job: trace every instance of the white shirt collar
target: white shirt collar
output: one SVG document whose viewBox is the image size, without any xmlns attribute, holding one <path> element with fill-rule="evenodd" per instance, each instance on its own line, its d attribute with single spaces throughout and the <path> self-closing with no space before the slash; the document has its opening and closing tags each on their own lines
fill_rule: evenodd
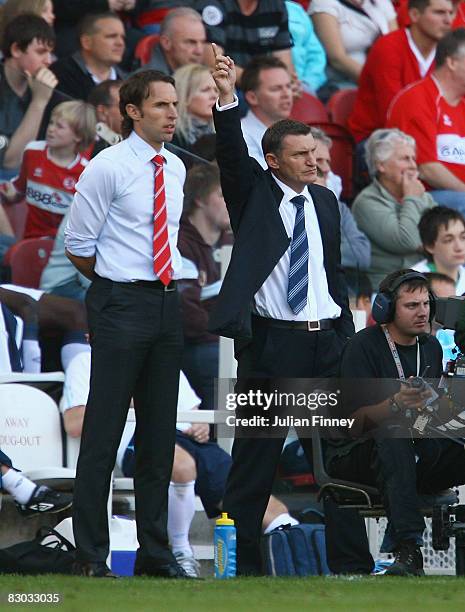
<svg viewBox="0 0 465 612">
<path fill-rule="evenodd" d="M 311 202 L 310 194 L 306 185 L 300 193 L 296 192 L 290 187 L 277 178 L 273 173 L 271 173 L 275 181 L 284 193 L 283 199 L 286 201 L 290 201 L 295 196 L 301 195 L 305 198 L 306 202 Z"/>
<path fill-rule="evenodd" d="M 406 32 L 408 43 L 412 52 L 415 56 L 418 62 L 420 73 L 422 78 L 425 77 L 433 62 L 435 57 L 436 47 L 431 51 L 427 58 L 422 55 L 415 43 L 412 37 L 410 30 L 407 27 Z"/>
<path fill-rule="evenodd" d="M 166 150 L 163 144 L 159 152 L 154 148 L 142 138 L 133 130 L 127 139 L 127 141 L 130 147 L 139 159 L 140 158 L 143 162 L 148 162 L 152 160 L 156 155 L 161 155 L 167 160 Z"/>
</svg>

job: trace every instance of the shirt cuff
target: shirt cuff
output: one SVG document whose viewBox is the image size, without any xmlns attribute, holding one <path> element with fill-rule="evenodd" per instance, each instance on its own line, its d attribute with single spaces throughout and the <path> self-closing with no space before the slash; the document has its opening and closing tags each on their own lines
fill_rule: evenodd
<svg viewBox="0 0 465 612">
<path fill-rule="evenodd" d="M 234 94 L 234 101 L 230 103 L 223 106 L 219 106 L 219 98 L 216 102 L 216 110 L 220 112 L 228 110 L 237 107 L 239 103 L 238 98 L 236 94 Z"/>
<path fill-rule="evenodd" d="M 95 255 L 96 250 L 95 241 L 93 240 L 89 240 L 83 241 L 81 238 L 68 235 L 65 235 L 65 248 L 73 255 L 80 257 L 91 257 Z"/>
</svg>

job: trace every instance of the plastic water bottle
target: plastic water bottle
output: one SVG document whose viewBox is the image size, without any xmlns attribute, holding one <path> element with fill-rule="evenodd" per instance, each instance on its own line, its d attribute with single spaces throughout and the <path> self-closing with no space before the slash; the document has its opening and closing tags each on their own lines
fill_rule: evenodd
<svg viewBox="0 0 465 612">
<path fill-rule="evenodd" d="M 221 518 L 217 519 L 214 534 L 215 568 L 215 578 L 224 579 L 231 578 L 236 576 L 236 531 L 233 520 L 229 518 L 227 513 L 222 513 Z"/>
</svg>

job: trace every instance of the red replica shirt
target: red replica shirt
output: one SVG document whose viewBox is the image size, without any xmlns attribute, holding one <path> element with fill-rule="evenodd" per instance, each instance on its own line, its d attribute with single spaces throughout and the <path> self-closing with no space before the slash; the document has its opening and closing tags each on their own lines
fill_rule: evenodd
<svg viewBox="0 0 465 612">
<path fill-rule="evenodd" d="M 454 106 L 449 105 L 442 95 L 439 87 L 434 77 L 430 76 L 404 90 L 394 99 L 388 112 L 387 127 L 396 127 L 410 135 L 416 140 L 417 148 L 417 161 L 419 165 L 428 162 L 440 162 L 459 179 L 465 182 L 465 101 L 463 97 L 458 105 Z"/>
<path fill-rule="evenodd" d="M 35 141 L 28 144 L 24 152 L 19 176 L 13 180 L 14 187 L 20 194 L 25 195 L 26 201 L 29 206 L 25 229 L 24 238 L 47 237 L 54 237 L 61 222 L 72 202 L 76 184 L 88 161 L 78 154 L 75 160 L 67 167 L 59 166 L 49 159 L 47 146 L 45 141 Z"/>
<path fill-rule="evenodd" d="M 408 41 L 406 29 L 392 32 L 377 39 L 368 55 L 360 77 L 357 97 L 348 124 L 357 143 L 369 137 L 374 130 L 385 127 L 386 117 L 389 105 L 396 94 L 406 86 L 422 78 L 418 61 Z M 434 65 L 434 61 L 428 71 L 428 75 Z"/>
</svg>

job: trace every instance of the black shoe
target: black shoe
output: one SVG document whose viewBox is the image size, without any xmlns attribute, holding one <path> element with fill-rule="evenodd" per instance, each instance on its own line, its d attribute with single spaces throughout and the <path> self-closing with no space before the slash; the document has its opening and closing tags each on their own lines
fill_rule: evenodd
<svg viewBox="0 0 465 612">
<path fill-rule="evenodd" d="M 394 563 L 387 569 L 384 575 L 389 576 L 424 576 L 423 563 L 423 559 L 420 547 L 413 542 L 407 541 L 400 544 L 396 551 Z"/>
<path fill-rule="evenodd" d="M 72 505 L 73 498 L 71 494 L 59 492 L 51 489 L 45 486 L 37 486 L 28 502 L 25 504 L 16 503 L 18 511 L 25 517 L 29 517 L 39 513 L 57 513 L 67 509 Z"/>
<path fill-rule="evenodd" d="M 149 559 L 140 560 L 136 559 L 134 570 L 134 576 L 145 576 L 175 579 L 199 579 L 189 575 L 187 573 L 179 564 L 175 563 L 158 564 Z"/>
<path fill-rule="evenodd" d="M 115 579 L 120 578 L 110 570 L 105 563 L 100 563 L 84 562 L 76 561 L 72 567 L 72 574 L 74 575 L 90 577 L 101 578 L 110 578 Z"/>
</svg>

